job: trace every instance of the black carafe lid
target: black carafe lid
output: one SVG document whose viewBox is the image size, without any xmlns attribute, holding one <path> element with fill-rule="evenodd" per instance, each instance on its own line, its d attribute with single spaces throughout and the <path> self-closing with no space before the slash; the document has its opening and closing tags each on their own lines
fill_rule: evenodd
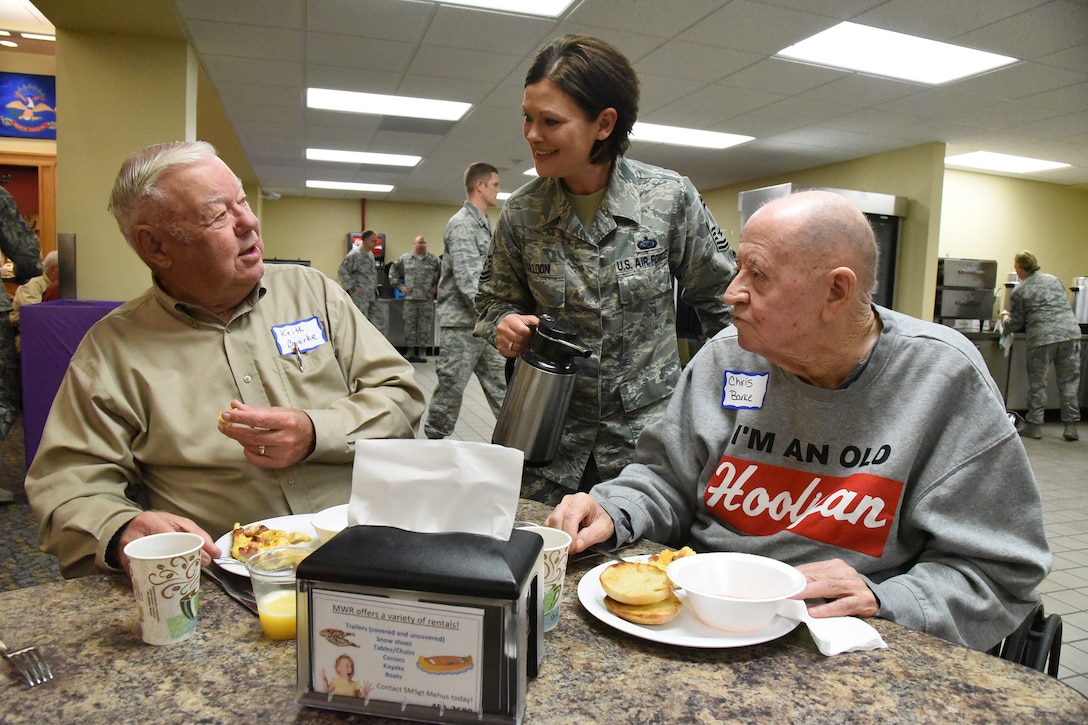
<svg viewBox="0 0 1088 725">
<path fill-rule="evenodd" d="M 579 341 L 577 328 L 550 315 L 545 314 L 539 317 L 539 323 L 532 338 L 530 349 L 535 357 L 541 361 L 558 366 L 563 366 L 570 363 L 576 357 L 587 357 L 592 354 L 591 350 L 581 345 Z"/>
</svg>

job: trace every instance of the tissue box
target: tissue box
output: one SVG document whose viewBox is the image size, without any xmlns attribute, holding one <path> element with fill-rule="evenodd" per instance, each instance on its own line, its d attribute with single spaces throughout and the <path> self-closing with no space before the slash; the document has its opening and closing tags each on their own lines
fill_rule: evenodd
<svg viewBox="0 0 1088 725">
<path fill-rule="evenodd" d="M 298 700 L 307 706 L 428 722 L 459 723 L 521 723 L 525 710 L 527 679 L 536 675 L 543 648 L 541 586 L 533 569 L 542 546 L 539 535 L 513 529 L 509 541 L 468 533 L 423 534 L 384 526 L 351 526 L 309 555 L 298 567 Z"/>
</svg>

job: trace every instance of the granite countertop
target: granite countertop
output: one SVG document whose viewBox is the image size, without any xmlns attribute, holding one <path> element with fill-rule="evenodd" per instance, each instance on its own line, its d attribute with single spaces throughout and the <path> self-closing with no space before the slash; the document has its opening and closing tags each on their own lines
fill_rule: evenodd
<svg viewBox="0 0 1088 725">
<path fill-rule="evenodd" d="M 545 653 L 539 676 L 528 685 L 525 723 L 605 723 L 752 721 L 767 722 L 933 723 L 1088 722 L 1088 699 L 1052 678 L 1012 663 L 920 634 L 886 621 L 873 621 L 890 648 L 828 657 L 819 654 L 804 626 L 775 641 L 737 649 L 694 649 L 654 643 L 621 633 L 593 618 L 578 602 L 576 582 L 601 559 L 594 557 L 570 563 L 559 626 L 545 635 Z M 296 643 L 264 639 L 257 618 L 205 579 L 202 585 L 197 632 L 188 642 L 156 648 L 141 642 L 135 605 L 127 579 L 117 575 L 103 575 L 1 593 L 0 610 L 4 612 L 4 641 L 13 646 L 34 643 L 43 648 L 57 679 L 32 690 L 7 673 L 0 677 L 0 723 L 79 722 L 278 723 L 395 722 L 399 721 L 298 706 L 296 699 Z M 518 516 L 540 521 L 542 510 L 523 506 Z"/>
</svg>

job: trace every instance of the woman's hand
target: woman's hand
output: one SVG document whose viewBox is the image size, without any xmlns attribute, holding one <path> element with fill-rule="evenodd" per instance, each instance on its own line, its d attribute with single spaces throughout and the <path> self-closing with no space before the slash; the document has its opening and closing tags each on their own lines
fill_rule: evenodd
<svg viewBox="0 0 1088 725">
<path fill-rule="evenodd" d="M 496 329 L 496 347 L 502 355 L 509 358 L 516 357 L 524 346 L 530 339 L 532 332 L 531 326 L 539 325 L 539 318 L 534 315 L 526 315 L 510 314 L 501 319 Z"/>
</svg>

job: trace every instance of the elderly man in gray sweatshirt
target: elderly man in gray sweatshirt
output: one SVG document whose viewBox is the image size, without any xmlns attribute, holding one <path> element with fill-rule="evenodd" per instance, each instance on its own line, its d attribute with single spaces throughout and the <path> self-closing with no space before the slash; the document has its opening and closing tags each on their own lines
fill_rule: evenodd
<svg viewBox="0 0 1088 725">
<path fill-rule="evenodd" d="M 1049 571 L 1051 557 L 1044 534 L 1039 492 L 1021 440 L 1007 416 L 1001 396 L 976 348 L 957 331 L 873 305 L 870 297 L 878 253 L 870 227 L 856 206 L 840 195 L 815 190 L 772 201 L 751 217 L 743 231 L 738 252 L 738 273 L 723 299 L 734 306 L 734 325 L 718 334 L 688 365 L 663 419 L 642 433 L 634 461 L 616 479 L 564 499 L 547 521 L 573 535 L 572 552 L 603 541 L 619 546 L 640 537 L 671 545 L 689 544 L 698 551 L 743 551 L 796 564 L 809 581 L 798 597 L 809 601 L 812 616 L 876 616 L 978 649 L 988 649 L 1005 637 L 1031 612 L 1038 599 L 1034 589 Z"/>
</svg>

